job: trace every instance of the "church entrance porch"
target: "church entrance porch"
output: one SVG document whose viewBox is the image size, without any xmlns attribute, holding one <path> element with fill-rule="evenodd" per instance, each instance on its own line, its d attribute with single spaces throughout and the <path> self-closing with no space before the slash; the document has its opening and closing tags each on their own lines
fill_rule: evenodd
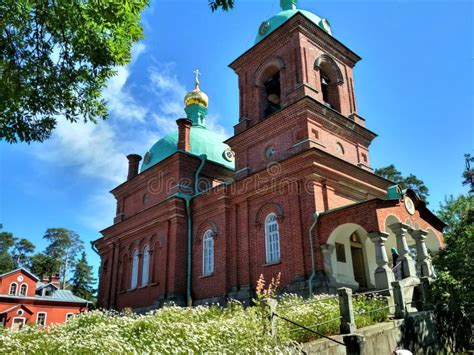
<svg viewBox="0 0 474 355">
<path fill-rule="evenodd" d="M 340 287 L 349 287 L 355 290 L 377 289 L 387 292 L 391 289 L 393 281 L 422 277 L 434 277 L 434 272 L 431 262 L 431 257 L 443 246 L 441 233 L 444 225 L 440 220 L 425 207 L 424 203 L 418 200 L 416 194 L 409 190 L 407 194 L 396 200 L 374 199 L 327 211 L 320 213 L 319 226 L 318 230 L 325 275 L 333 289 Z M 414 202 L 415 208 L 407 212 L 403 198 L 409 198 Z"/>
</svg>

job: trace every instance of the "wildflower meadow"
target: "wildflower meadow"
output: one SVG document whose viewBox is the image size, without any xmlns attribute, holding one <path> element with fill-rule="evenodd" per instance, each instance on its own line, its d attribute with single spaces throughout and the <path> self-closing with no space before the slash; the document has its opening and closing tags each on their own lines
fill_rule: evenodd
<svg viewBox="0 0 474 355">
<path fill-rule="evenodd" d="M 77 354 L 104 353 L 271 353 L 279 352 L 288 353 L 297 352 L 299 343 L 315 339 L 319 336 L 280 319 L 277 323 L 277 334 L 274 338 L 270 334 L 270 312 L 265 300 L 269 298 L 276 298 L 275 291 L 278 286 L 278 281 L 273 280 L 267 289 L 261 282 L 257 287 L 257 297 L 254 301 L 255 307 L 245 307 L 239 302 L 231 301 L 224 307 L 214 305 L 186 308 L 170 305 L 144 315 L 97 310 L 85 313 L 63 324 L 53 325 L 45 329 L 28 326 L 17 332 L 6 330 L 0 331 L 0 352 L 11 354 L 33 353 L 38 354 L 60 354 L 73 353 Z M 286 294 L 278 297 L 277 313 L 282 316 L 326 335 L 339 334 L 339 309 L 338 298 L 332 295 L 320 295 L 307 299 L 294 295 Z M 357 326 L 364 326 L 387 320 L 387 310 L 379 310 L 387 303 L 384 298 L 362 296 L 354 297 L 354 312 L 362 314 L 356 317 Z"/>
</svg>

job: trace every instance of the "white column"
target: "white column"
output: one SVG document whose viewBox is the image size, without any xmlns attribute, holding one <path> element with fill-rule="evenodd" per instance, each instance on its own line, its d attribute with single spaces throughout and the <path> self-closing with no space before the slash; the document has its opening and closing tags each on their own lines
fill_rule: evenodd
<svg viewBox="0 0 474 355">
<path fill-rule="evenodd" d="M 432 270 L 431 259 L 428 253 L 427 248 L 425 242 L 428 232 L 424 230 L 413 230 L 411 233 L 412 238 L 416 241 L 417 255 L 417 265 L 421 273 L 421 276 L 432 277 Z"/>
<path fill-rule="evenodd" d="M 374 243 L 376 256 L 376 262 L 378 266 L 374 273 L 375 279 L 376 288 L 380 290 L 387 289 L 391 287 L 391 283 L 395 280 L 393 273 L 391 269 L 388 265 L 388 258 L 385 247 L 385 244 L 389 235 L 386 233 L 378 231 L 380 232 L 373 232 L 368 235 L 372 242 Z"/>
<path fill-rule="evenodd" d="M 321 249 L 323 256 L 324 266 L 324 270 L 326 274 L 326 276 L 331 276 L 333 275 L 333 271 L 331 259 L 331 256 L 335 247 L 334 245 L 328 244 L 323 244 L 325 245 L 321 245 Z"/>
<path fill-rule="evenodd" d="M 396 236 L 397 246 L 397 250 L 400 256 L 398 261 L 402 263 L 401 267 L 402 271 L 402 278 L 411 277 L 416 276 L 416 270 L 414 262 L 410 254 L 406 238 L 406 234 L 411 231 L 411 227 L 405 224 L 401 223 L 394 223 L 388 227 L 394 232 Z"/>
</svg>

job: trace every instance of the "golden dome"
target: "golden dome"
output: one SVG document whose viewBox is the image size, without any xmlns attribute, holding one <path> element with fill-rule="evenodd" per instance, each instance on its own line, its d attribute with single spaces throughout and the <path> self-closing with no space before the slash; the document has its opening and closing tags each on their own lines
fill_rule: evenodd
<svg viewBox="0 0 474 355">
<path fill-rule="evenodd" d="M 195 88 L 191 91 L 186 94 L 184 100 L 185 107 L 195 104 L 199 105 L 206 108 L 208 107 L 208 103 L 209 101 L 208 97 L 205 93 L 200 90 L 198 75 L 201 73 L 197 70 L 193 72 L 196 74 L 195 83 Z"/>
</svg>

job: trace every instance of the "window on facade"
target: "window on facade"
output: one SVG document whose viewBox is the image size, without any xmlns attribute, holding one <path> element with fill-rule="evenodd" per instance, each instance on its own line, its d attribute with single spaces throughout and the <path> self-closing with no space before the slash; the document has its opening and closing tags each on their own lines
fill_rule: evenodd
<svg viewBox="0 0 474 355">
<path fill-rule="evenodd" d="M 19 294 L 22 296 L 26 296 L 27 292 L 27 284 L 23 284 L 20 286 L 20 290 Z"/>
<path fill-rule="evenodd" d="M 74 314 L 72 313 L 67 313 L 66 316 L 66 321 L 70 320 L 74 318 Z"/>
<path fill-rule="evenodd" d="M 9 291 L 9 295 L 16 295 L 17 289 L 17 284 L 15 283 L 11 283 L 10 286 Z"/>
<path fill-rule="evenodd" d="M 340 243 L 335 243 L 336 254 L 336 258 L 338 262 L 342 262 L 345 263 L 346 261 L 345 247 L 344 244 Z"/>
<path fill-rule="evenodd" d="M 264 112 L 264 115 L 267 116 L 281 109 L 281 97 L 280 76 L 280 72 L 278 71 L 270 76 L 264 83 L 266 104 Z"/>
<path fill-rule="evenodd" d="M 340 111 L 339 86 L 338 79 L 334 68 L 327 62 L 322 62 L 319 67 L 320 71 L 320 82 L 321 92 L 323 97 L 323 101 L 325 105 L 330 107 L 335 110 Z"/>
<path fill-rule="evenodd" d="M 143 286 L 147 285 L 149 280 L 150 256 L 150 251 L 148 246 L 147 245 L 144 249 L 143 254 L 142 276 L 141 284 Z"/>
<path fill-rule="evenodd" d="M 131 279 L 131 289 L 135 289 L 137 287 L 138 283 L 138 270 L 139 260 L 138 251 L 135 251 L 132 258 L 132 262 Z"/>
<path fill-rule="evenodd" d="M 269 263 L 276 262 L 280 260 L 280 249 L 279 232 L 279 228 L 277 218 L 275 214 L 271 213 L 266 217 L 265 222 L 265 240 L 266 258 L 266 262 Z"/>
<path fill-rule="evenodd" d="M 142 198 L 143 202 L 144 205 L 148 204 L 149 200 L 149 198 L 148 194 L 144 194 Z"/>
<path fill-rule="evenodd" d="M 41 312 L 37 314 L 37 319 L 36 324 L 40 327 L 44 327 L 46 324 L 46 314 L 45 312 Z"/>
<path fill-rule="evenodd" d="M 44 289 L 44 296 L 49 296 L 50 298 L 53 294 L 53 292 L 51 288 L 48 288 Z"/>
<path fill-rule="evenodd" d="M 211 230 L 209 230 L 204 233 L 203 240 L 203 275 L 208 275 L 213 273 L 214 269 L 214 243 L 213 234 Z"/>
</svg>

